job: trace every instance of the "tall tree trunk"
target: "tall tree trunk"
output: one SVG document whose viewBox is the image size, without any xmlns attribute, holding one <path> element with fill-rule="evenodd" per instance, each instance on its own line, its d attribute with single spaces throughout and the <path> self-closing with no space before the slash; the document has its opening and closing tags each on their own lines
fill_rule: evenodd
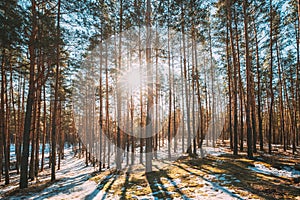
<svg viewBox="0 0 300 200">
<path fill-rule="evenodd" d="M 16 141 L 16 166 L 17 174 L 19 174 L 20 173 L 19 168 L 20 168 L 21 150 L 21 134 L 22 128 L 21 130 L 22 118 L 22 112 L 21 101 L 22 87 L 23 85 L 22 80 L 22 76 L 19 76 L 18 81 L 19 88 L 18 89 L 18 93 L 17 108 L 17 124 Z"/>
<path fill-rule="evenodd" d="M 192 75 L 191 73 L 192 79 L 191 77 L 192 85 L 192 129 L 193 135 L 192 133 L 193 149 L 193 153 L 195 156 L 197 152 L 197 148 L 196 139 L 197 139 L 196 134 L 196 118 L 195 107 L 195 103 L 196 79 L 195 74 L 196 76 L 196 69 L 197 65 L 195 65 L 197 58 L 195 54 L 195 48 L 196 38 L 195 27 L 194 20 L 195 22 L 194 10 L 195 4 L 194 0 L 192 0 L 190 5 L 191 9 L 192 17 L 191 15 L 192 25 L 191 29 L 192 49 L 192 53 L 191 51 L 192 59 Z M 210 23 L 209 25 L 209 46 L 211 51 L 211 36 Z M 174 111 L 174 129 L 175 127 L 175 109 Z M 212 67 L 212 60 L 211 63 L 211 70 L 213 70 Z M 213 137 L 214 135 L 214 126 L 213 127 Z M 174 104 L 175 102 L 175 97 L 174 99 Z M 197 122 L 197 126 L 198 124 L 200 122 Z M 213 88 L 213 84 L 212 82 L 212 86 Z M 214 112 L 212 115 L 214 116 Z M 211 56 L 213 55 L 211 54 L 210 54 Z M 213 75 L 212 78 L 213 80 Z M 214 140 L 213 143 L 214 145 Z M 213 123 L 214 124 L 214 120 Z"/>
<path fill-rule="evenodd" d="M 37 113 L 36 128 L 36 132 L 35 155 L 35 161 L 34 174 L 36 178 L 38 176 L 39 166 L 39 153 L 40 147 L 39 149 L 40 143 L 41 125 L 40 123 L 41 119 L 41 87 L 37 86 L 40 88 L 37 91 Z M 40 84 L 39 82 L 38 84 Z"/>
<path fill-rule="evenodd" d="M 13 83 L 13 72 L 12 63 L 10 63 L 10 86 L 11 84 L 10 91 L 10 101 L 12 113 L 11 117 L 13 118 L 11 119 L 7 118 L 9 124 L 9 121 L 13 121 L 14 123 L 12 124 L 14 127 L 15 141 L 14 140 L 15 146 L 15 151 L 16 159 L 18 156 L 18 146 L 17 141 L 18 143 L 18 138 L 17 127 L 18 129 L 17 123 L 18 125 L 17 120 L 18 122 L 15 107 L 15 99 Z M 7 148 L 9 152 L 8 157 L 9 155 L 8 161 L 10 161 L 10 147 L 11 143 L 9 139 L 9 142 Z M 16 167 L 18 172 L 18 167 L 16 162 Z M 10 167 L 10 164 L 9 165 Z"/>
<path fill-rule="evenodd" d="M 185 97 L 184 93 L 185 89 L 184 87 L 185 81 L 184 79 L 181 79 L 181 88 L 182 104 L 182 115 L 185 116 L 185 108 L 184 103 L 185 105 L 185 100 L 184 96 Z M 186 125 L 185 121 L 186 120 L 182 120 L 182 153 L 186 152 L 185 151 L 185 135 L 186 131 L 185 127 Z M 184 75 L 183 62 L 181 58 L 180 61 L 180 76 L 183 77 L 184 77 Z M 180 57 L 182 57 L 182 51 L 180 51 Z M 180 42 L 180 44 L 180 50 L 182 47 Z M 184 119 L 184 117 L 182 118 Z"/>
<path fill-rule="evenodd" d="M 281 66 L 280 55 L 278 43 L 278 39 L 275 40 L 276 49 L 277 61 L 278 65 L 278 69 L 279 87 L 279 101 L 280 117 L 279 115 L 280 121 L 279 119 L 280 125 L 280 134 L 283 138 L 283 146 L 285 152 L 287 148 L 286 141 L 286 136 L 284 112 L 283 97 L 283 91 L 282 74 Z M 282 144 L 282 141 L 281 142 Z"/>
<path fill-rule="evenodd" d="M 28 95 L 27 100 L 25 117 L 24 121 L 23 144 L 22 156 L 21 165 L 20 188 L 20 189 L 27 188 L 28 186 L 28 168 L 29 148 L 30 134 L 32 109 L 34 102 L 34 92 L 35 94 L 34 80 L 35 58 L 36 60 L 35 51 L 35 42 L 37 31 L 37 23 L 36 4 L 35 0 L 31 0 L 32 20 L 32 22 L 31 26 L 32 26 L 29 44 L 30 64 L 29 85 Z"/>
<path fill-rule="evenodd" d="M 5 72 L 4 67 L 5 67 L 4 60 L 4 56 L 2 56 L 1 71 L 1 95 L 0 102 L 1 100 L 0 107 L 0 143 L 0 179 L 1 182 L 3 167 L 3 161 L 2 163 L 3 157 L 3 153 L 4 149 L 3 148 L 4 144 L 4 140 L 5 124 L 5 111 L 4 104 L 5 106 L 4 95 L 4 85 L 5 87 L 4 81 L 5 83 L 4 74 Z M 4 55 L 4 51 L 3 49 L 2 55 Z"/>
<path fill-rule="evenodd" d="M 156 22 L 155 31 L 155 112 L 155 122 L 154 133 L 155 135 L 153 143 L 154 147 L 153 148 L 154 154 L 154 158 L 157 159 L 158 141 L 158 123 L 159 117 L 158 112 L 159 114 L 158 105 L 158 99 L 159 87 L 158 70 L 158 62 L 159 50 L 157 46 L 158 43 L 159 45 L 158 30 L 158 25 Z"/>
<path fill-rule="evenodd" d="M 153 107 L 153 77 L 152 79 L 153 74 L 151 56 L 151 49 L 152 51 L 151 44 L 152 40 L 151 27 L 151 1 L 147 0 L 146 11 L 146 55 L 147 75 L 148 88 L 147 95 L 147 106 L 146 127 L 146 172 L 151 172 L 152 170 L 152 142 L 153 134 L 152 125 L 151 110 Z"/>
<path fill-rule="evenodd" d="M 141 115 L 140 124 L 140 136 L 139 134 L 140 140 L 140 162 L 142 165 L 143 161 L 143 155 L 144 137 L 144 132 L 143 125 L 144 127 L 144 122 L 143 117 L 144 119 L 143 108 L 143 97 L 142 84 L 143 84 L 141 79 L 140 82 L 140 86 L 141 84 L 140 91 L 140 111 Z M 143 71 L 142 67 L 142 63 L 141 44 L 141 28 L 139 24 L 138 36 L 139 52 L 139 64 L 141 76 L 142 76 L 142 71 Z"/>
<path fill-rule="evenodd" d="M 99 137 L 100 141 L 99 149 L 100 147 L 99 156 L 99 169 L 100 173 L 102 171 L 102 167 L 103 163 L 102 162 L 103 140 L 103 98 L 102 93 L 103 95 L 102 88 L 102 77 L 103 59 L 103 46 L 102 42 L 103 38 L 102 34 L 102 28 L 101 30 L 101 34 L 100 51 L 100 60 L 99 85 L 99 99 L 100 103 L 99 108 Z"/>
<path fill-rule="evenodd" d="M 208 32 L 209 42 L 209 46 L 210 64 L 211 82 L 212 101 L 211 115 L 212 125 L 212 136 L 213 142 L 212 140 L 213 147 L 215 147 L 216 137 L 215 139 L 216 132 L 215 128 L 216 124 L 215 123 L 216 113 L 215 106 L 216 108 L 215 97 L 215 90 L 214 86 L 215 82 L 215 70 L 213 64 L 212 44 L 211 31 L 210 25 L 209 23 Z"/>
<path fill-rule="evenodd" d="M 204 138 L 203 129 L 203 117 L 202 106 L 200 88 L 200 76 L 198 68 L 198 56 L 197 52 L 198 52 L 197 44 L 196 40 L 197 36 L 194 36 L 194 47 L 195 65 L 195 74 L 196 90 L 198 106 L 198 112 L 197 116 L 198 120 L 197 133 L 198 144 L 198 148 L 200 148 L 202 153 L 202 150 L 202 146 Z M 201 157 L 203 157 L 203 156 L 201 153 Z"/>
<path fill-rule="evenodd" d="M 259 52 L 258 37 L 256 25 L 255 21 L 254 23 L 254 26 L 255 42 L 256 63 L 257 79 L 257 100 L 258 104 L 257 105 L 258 123 L 258 129 L 260 144 L 260 151 L 263 151 L 263 142 L 264 144 L 263 137 L 263 129 L 262 124 L 261 107 L 261 87 L 260 80 L 261 82 L 260 71 L 260 63 Z"/>
<path fill-rule="evenodd" d="M 256 119 L 256 109 L 255 92 L 254 79 L 252 71 L 252 65 L 251 67 L 250 81 L 251 89 L 251 118 L 252 124 L 253 140 L 253 153 L 257 153 L 257 147 L 256 149 L 257 139 L 257 133 L 256 128 L 257 124 Z"/>
<path fill-rule="evenodd" d="M 5 95 L 4 100 L 6 104 L 5 107 L 6 111 L 5 113 L 4 138 L 4 147 L 3 145 L 4 151 L 5 175 L 5 184 L 9 184 L 9 177 L 10 159 L 10 136 L 9 131 L 11 111 L 8 98 L 8 93 L 6 75 L 4 75 L 5 87 Z"/>
<path fill-rule="evenodd" d="M 233 142 L 233 154 L 236 155 L 238 154 L 238 138 L 237 125 L 238 121 L 237 104 L 237 63 L 235 50 L 234 43 L 233 33 L 232 26 L 231 7 L 231 2 L 228 0 L 226 0 L 227 10 L 227 19 L 229 22 L 230 35 L 231 51 L 233 59 L 233 96 L 234 114 L 234 122 Z"/>
<path fill-rule="evenodd" d="M 244 106 L 245 98 L 245 94 L 243 86 L 242 78 L 241 73 L 240 52 L 239 43 L 239 36 L 237 20 L 237 16 L 235 8 L 234 7 L 233 11 L 235 27 L 235 33 L 236 47 L 237 53 L 236 51 L 237 61 L 238 84 L 239 101 L 240 111 L 240 151 L 243 151 L 244 147 Z"/>
<path fill-rule="evenodd" d="M 134 104 L 132 95 L 131 94 L 130 101 L 130 125 L 131 141 L 131 165 L 133 165 L 135 160 L 135 141 L 134 128 L 133 130 L 134 124 Z"/>
<path fill-rule="evenodd" d="M 172 92 L 171 75 L 171 55 L 170 50 L 171 52 L 170 45 L 170 38 L 169 25 L 168 28 L 168 51 L 168 65 L 169 85 L 169 107 L 168 124 L 168 158 L 170 161 L 171 157 L 171 128 L 172 110 Z"/>
<path fill-rule="evenodd" d="M 272 152 L 272 130 L 273 112 L 274 95 L 273 92 L 273 9 L 272 0 L 270 0 L 270 57 L 269 76 L 269 98 L 270 102 L 269 111 L 269 116 L 268 135 L 268 143 L 269 141 L 268 147 L 268 151 L 270 155 Z"/>
<path fill-rule="evenodd" d="M 61 101 L 59 101 L 58 104 L 57 120 L 57 124 L 56 129 L 57 127 L 56 134 L 57 136 L 56 137 L 58 145 L 57 144 L 58 148 L 58 151 L 57 156 L 58 154 L 58 159 L 57 170 L 60 170 L 61 163 L 62 149 L 62 144 L 61 146 L 62 140 L 62 125 L 61 127 L 62 123 L 61 124 L 62 116 L 62 108 Z M 59 96 L 58 98 L 60 99 Z M 94 141 L 93 139 L 92 141 Z"/>
<path fill-rule="evenodd" d="M 295 102 L 296 106 L 295 111 L 295 121 L 299 121 L 300 119 L 300 102 L 299 104 L 300 98 L 300 1 L 298 0 L 297 2 L 298 12 L 298 16 L 297 25 L 298 31 L 296 31 L 297 49 L 297 59 L 296 78 L 296 95 Z M 296 150 L 296 144 L 298 147 L 299 143 L 299 139 L 300 123 L 296 123 L 296 130 L 295 143 L 296 143 L 294 148 L 293 149 L 295 154 Z"/>
<path fill-rule="evenodd" d="M 110 165 L 110 131 L 109 114 L 109 92 L 108 75 L 108 46 L 106 42 L 105 49 L 106 54 L 105 59 L 105 86 L 106 94 L 105 111 L 106 116 L 105 120 L 106 136 L 107 140 L 106 138 L 107 143 L 108 153 L 107 152 L 108 158 L 107 156 L 108 164 L 107 166 L 109 169 Z M 103 167 L 105 167 L 105 163 L 103 160 Z M 106 148 L 104 146 L 104 151 Z M 104 157 L 105 156 L 105 152 L 104 152 Z"/>
<path fill-rule="evenodd" d="M 251 110 L 252 100 L 251 102 L 252 97 L 251 90 L 252 92 L 251 83 L 251 72 L 252 74 L 251 67 L 251 63 L 249 49 L 248 27 L 248 14 L 247 12 L 248 4 L 247 0 L 243 0 L 244 23 L 245 45 L 246 68 L 247 88 L 247 98 L 246 113 L 247 133 L 247 154 L 248 158 L 252 159 L 253 157 L 253 149 L 252 144 L 253 146 L 252 139 L 253 139 L 251 123 L 250 108 Z"/>
<path fill-rule="evenodd" d="M 121 88 L 120 81 L 118 81 L 117 84 L 117 143 L 116 162 L 117 170 L 121 170 L 121 126 L 121 109 L 122 107 L 121 102 L 122 104 L 121 97 L 122 93 L 121 92 Z M 119 28 L 119 40 L 118 59 L 118 71 L 120 72 L 122 68 L 121 62 L 122 56 L 122 31 L 123 25 L 122 27 L 123 21 L 123 0 L 120 0 L 120 6 L 119 17 L 120 21 Z"/>
<path fill-rule="evenodd" d="M 46 136 L 47 132 L 46 127 L 47 129 L 47 115 L 46 98 L 46 87 L 44 84 L 43 91 L 43 125 L 42 142 L 42 150 L 41 167 L 41 171 L 45 170 L 44 169 L 44 165 L 45 151 Z"/>
<path fill-rule="evenodd" d="M 60 33 L 60 10 L 61 0 L 58 0 L 57 17 L 57 38 L 58 42 L 56 48 L 56 69 L 55 78 L 54 97 L 54 102 L 52 120 L 52 134 L 51 132 L 52 137 L 51 146 L 52 146 L 51 151 L 51 180 L 52 182 L 56 180 L 55 170 L 56 160 L 56 140 L 57 120 L 57 114 L 58 102 L 59 84 L 60 64 L 60 47 L 59 43 Z"/>
<path fill-rule="evenodd" d="M 34 163 L 35 155 L 34 157 L 35 152 L 35 148 L 36 134 L 36 126 L 37 108 L 37 89 L 35 92 L 35 100 L 33 110 L 32 122 L 31 127 L 31 150 L 30 161 L 29 178 L 32 180 L 34 180 Z"/>
<path fill-rule="evenodd" d="M 227 67 L 228 85 L 228 89 L 229 97 L 228 101 L 229 113 L 228 112 L 229 118 L 229 131 L 230 145 L 230 149 L 233 150 L 233 141 L 232 124 L 232 69 L 230 60 L 229 39 L 230 41 L 229 34 L 229 29 L 230 23 L 229 25 L 229 20 L 227 20 L 226 27 L 226 53 Z"/>
<path fill-rule="evenodd" d="M 0 162 L 1 162 L 0 167 L 0 181 L 1 179 L 3 167 L 3 154 L 4 152 L 5 168 L 5 184 L 9 184 L 9 175 L 8 168 L 7 164 L 8 160 L 7 141 L 7 124 L 7 117 L 8 107 L 4 106 L 7 105 L 6 85 L 5 62 L 5 50 L 3 50 L 2 55 L 1 75 L 1 96 L 0 119 L 0 129 L 1 127 L 0 134 L 0 140 L 1 138 L 0 145 L 0 159 L 1 157 Z M 5 111 L 6 108 L 6 113 Z"/>
<path fill-rule="evenodd" d="M 184 6 L 182 1 L 181 3 L 181 27 L 182 39 L 183 57 L 183 63 L 184 79 L 185 97 L 186 110 L 187 122 L 187 129 L 188 133 L 187 144 L 187 153 L 190 155 L 192 155 L 191 138 L 190 111 L 189 97 L 188 80 L 188 74 L 186 60 L 186 51 L 185 27 L 185 23 L 184 16 L 185 18 L 184 10 L 185 12 Z"/>
</svg>

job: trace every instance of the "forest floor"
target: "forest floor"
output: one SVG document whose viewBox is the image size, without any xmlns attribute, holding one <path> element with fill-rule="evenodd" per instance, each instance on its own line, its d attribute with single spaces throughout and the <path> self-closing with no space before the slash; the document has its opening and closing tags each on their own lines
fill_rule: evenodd
<svg viewBox="0 0 300 200">
<path fill-rule="evenodd" d="M 22 190 L 18 189 L 18 175 L 12 176 L 11 182 L 8 186 L 4 186 L 3 180 L 0 184 L 0 198 L 7 199 L 117 199 L 300 199 L 300 168 L 299 170 L 300 157 L 287 152 L 275 152 L 272 156 L 267 154 L 255 154 L 255 159 L 251 160 L 247 159 L 246 154 L 241 152 L 238 156 L 233 156 L 231 152 L 225 147 L 217 147 L 223 151 L 217 154 L 208 155 L 203 158 L 196 157 L 192 158 L 184 155 L 177 160 L 172 162 L 166 161 L 153 161 L 153 172 L 145 174 L 143 165 L 136 165 L 127 167 L 123 172 L 117 172 L 112 169 L 101 172 L 97 172 L 96 168 L 90 166 L 86 167 L 83 158 L 79 159 L 75 157 L 71 149 L 66 150 L 65 159 L 62 160 L 61 169 L 57 171 L 57 181 L 50 183 L 50 170 L 46 169 L 44 172 L 40 173 L 39 178 L 29 183 L 29 188 Z"/>
</svg>

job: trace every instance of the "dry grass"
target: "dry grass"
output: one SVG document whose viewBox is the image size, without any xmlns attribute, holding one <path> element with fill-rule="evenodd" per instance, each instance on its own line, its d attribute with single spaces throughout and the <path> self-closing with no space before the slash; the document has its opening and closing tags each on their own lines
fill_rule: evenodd
<svg viewBox="0 0 300 200">
<path fill-rule="evenodd" d="M 235 156 L 229 153 L 219 156 L 209 156 L 202 158 L 183 156 L 175 162 L 168 164 L 161 168 L 154 165 L 154 171 L 145 175 L 143 166 L 133 166 L 126 171 L 122 172 L 111 170 L 104 171 L 100 173 L 94 173 L 90 181 L 95 181 L 98 185 L 98 189 L 106 192 L 112 196 L 116 195 L 124 199 L 134 199 L 138 197 L 148 198 L 151 195 L 159 199 L 168 199 L 179 198 L 184 196 L 188 198 L 195 198 L 197 193 L 203 196 L 209 195 L 203 190 L 207 185 L 208 182 L 214 186 L 219 186 L 219 188 L 212 188 L 218 190 L 222 188 L 230 189 L 243 198 L 264 199 L 295 199 L 300 197 L 300 184 L 295 182 L 292 178 L 278 177 L 274 175 L 268 175 L 252 171 L 249 167 L 254 167 L 255 164 L 261 164 L 268 168 L 273 167 L 281 170 L 285 166 L 293 167 L 295 164 L 300 163 L 300 158 L 292 155 L 285 155 L 277 154 L 270 156 L 262 154 L 255 154 L 256 159 L 252 160 L 248 159 L 245 153 Z M 31 193 L 37 193 L 48 187 L 53 183 L 46 181 L 31 185 L 25 190 L 14 189 L 6 193 L 4 197 L 27 195 Z"/>
<path fill-rule="evenodd" d="M 294 184 L 292 179 L 257 173 L 248 168 L 258 163 L 262 164 L 268 167 L 282 168 L 284 166 L 292 166 L 299 161 L 299 158 L 290 159 L 277 155 L 273 158 L 256 155 L 260 157 L 259 161 L 249 159 L 245 155 L 234 156 L 231 154 L 225 154 L 217 157 L 209 156 L 203 159 L 198 158 L 182 157 L 177 161 L 161 169 L 157 169 L 151 173 L 145 174 L 140 171 L 136 172 L 135 170 L 118 176 L 118 180 L 110 187 L 111 193 L 119 195 L 124 199 L 128 199 L 147 196 L 151 193 L 158 198 L 176 198 L 184 196 L 190 198 L 195 197 L 195 193 L 199 193 L 205 196 L 201 188 L 205 186 L 204 183 L 200 183 L 199 180 L 205 180 L 219 185 L 228 189 L 233 189 L 235 193 L 243 197 L 258 199 L 293 199 L 300 196 L 300 184 Z M 168 184 L 168 188 L 163 186 Z M 107 190 L 107 187 L 102 188 Z M 177 179 L 181 181 L 176 182 Z M 221 175 L 223 178 L 219 178 Z"/>
</svg>

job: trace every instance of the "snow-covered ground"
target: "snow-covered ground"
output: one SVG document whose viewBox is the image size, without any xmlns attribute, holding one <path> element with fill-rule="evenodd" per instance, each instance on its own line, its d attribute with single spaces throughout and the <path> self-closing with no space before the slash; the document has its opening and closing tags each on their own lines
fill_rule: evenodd
<svg viewBox="0 0 300 200">
<path fill-rule="evenodd" d="M 61 164 L 61 170 L 57 171 L 56 175 L 57 181 L 38 192 L 27 192 L 26 195 L 20 196 L 19 195 L 6 197 L 5 199 L 36 199 L 34 200 L 48 199 L 119 199 L 119 196 L 113 196 L 112 192 L 108 189 L 104 189 L 104 185 L 111 185 L 121 175 L 112 174 L 101 180 L 100 184 L 88 179 L 93 175 L 91 175 L 96 169 L 90 166 L 86 167 L 85 165 L 84 158 L 81 159 L 75 158 L 71 148 L 65 149 L 65 158 Z M 198 185 L 202 185 L 193 193 L 197 199 L 240 199 L 240 197 L 216 183 L 211 181 L 213 177 L 197 177 L 193 174 L 189 174 L 189 178 L 195 176 Z M 158 188 L 179 187 L 183 194 L 185 190 L 189 190 L 189 187 L 180 187 L 182 184 L 182 180 L 178 178 L 177 179 L 173 179 L 165 177 L 157 177 L 157 181 L 151 186 Z M 168 192 L 163 190 L 154 191 L 145 196 L 132 196 L 136 199 L 157 199 L 157 194 L 159 193 Z M 36 184 L 36 181 L 40 182 L 50 180 L 49 168 L 41 173 L 40 172 L 38 179 L 30 184 Z M 6 187 L 2 190 L 2 194 L 14 188 L 19 187 L 16 184 L 11 187 Z M 182 195 L 180 199 L 188 199 L 188 196 Z M 144 189 L 140 185 L 140 189 Z M 170 191 L 168 195 L 172 195 Z"/>
<path fill-rule="evenodd" d="M 89 166 L 87 168 L 85 165 L 84 159 L 75 158 L 72 152 L 71 148 L 65 149 L 65 159 L 61 161 L 61 169 L 57 171 L 56 176 L 57 181 L 48 187 L 44 189 L 38 193 L 29 193 L 25 196 L 11 196 L 6 199 L 76 199 L 80 199 L 84 198 L 87 194 L 91 193 L 98 185 L 94 182 L 89 180 L 90 176 L 91 177 L 90 173 L 94 172 L 94 168 Z M 30 184 L 34 184 L 45 181 L 50 180 L 49 168 L 39 174 L 38 178 Z M 9 187 L 5 187 L 0 194 L 0 199 L 3 193 L 14 188 L 18 187 L 18 185 L 14 185 Z"/>
<path fill-rule="evenodd" d="M 255 166 L 249 166 L 248 168 L 258 173 L 269 175 L 272 175 L 277 177 L 292 178 L 300 177 L 300 171 L 294 169 L 294 168 L 286 166 L 283 167 L 283 169 L 278 169 L 271 167 L 266 167 L 265 165 L 258 163 L 254 163 Z"/>
<path fill-rule="evenodd" d="M 72 151 L 72 147 L 66 147 L 65 152 L 65 159 L 61 161 L 61 169 L 57 171 L 56 175 L 57 181 L 49 185 L 50 175 L 50 169 L 48 168 L 39 174 L 38 178 L 30 183 L 31 186 L 40 185 L 37 187 L 42 187 L 45 182 L 48 181 L 47 186 L 39 191 L 31 190 L 28 192 L 23 192 L 21 197 L 20 193 L 13 196 L 5 197 L 5 193 L 18 187 L 19 175 L 11 176 L 13 184 L 7 186 L 3 186 L 3 180 L 1 183 L 0 198 L 11 199 L 15 200 L 22 199 L 34 199 L 38 200 L 47 199 L 83 199 L 87 200 L 94 199 L 119 199 L 125 196 L 118 196 L 117 191 L 131 192 L 131 198 L 138 199 L 158 199 L 158 197 L 163 196 L 167 198 L 176 193 L 181 195 L 176 199 L 190 199 L 189 197 L 192 193 L 193 199 L 250 199 L 250 193 L 240 196 L 234 189 L 224 186 L 232 183 L 241 181 L 234 177 L 226 174 L 220 174 L 208 173 L 196 174 L 202 171 L 200 168 L 196 173 L 194 168 L 188 167 L 181 172 L 180 176 L 175 173 L 175 177 L 163 176 L 154 177 L 151 181 L 147 180 L 150 185 L 147 186 L 150 192 L 142 195 L 138 192 L 144 190 L 146 186 L 137 185 L 135 189 L 130 191 L 124 183 L 125 175 L 123 174 L 106 173 L 97 183 L 91 179 L 92 175 L 97 169 L 91 166 L 85 166 L 85 158 L 77 159 Z M 255 162 L 253 166 L 247 168 L 258 173 L 283 177 L 292 178 L 296 176 L 300 176 L 300 172 L 290 167 L 284 167 L 280 170 L 271 167 L 267 167 L 259 162 Z M 174 168 L 179 167 L 172 162 L 161 159 L 168 155 L 167 149 L 160 149 L 159 159 L 153 161 L 154 169 L 159 171 L 165 167 Z M 202 155 L 218 156 L 227 152 L 221 147 L 215 148 L 211 147 L 204 147 Z M 114 153 L 111 156 L 111 168 L 115 166 L 114 159 Z M 181 176 L 185 175 L 193 184 L 188 184 L 186 180 Z M 182 155 L 180 145 L 178 145 L 178 156 Z M 138 147 L 136 153 L 136 162 L 139 162 Z M 123 160 L 124 169 L 126 164 L 126 157 Z M 216 162 L 222 162 L 224 161 L 216 159 Z M 129 173 L 136 173 L 134 169 Z M 49 157 L 47 149 L 46 157 Z M 168 190 L 168 188 L 176 188 L 172 190 Z M 200 149 L 197 153 L 201 155 Z M 121 186 L 116 188 L 116 184 Z"/>
</svg>

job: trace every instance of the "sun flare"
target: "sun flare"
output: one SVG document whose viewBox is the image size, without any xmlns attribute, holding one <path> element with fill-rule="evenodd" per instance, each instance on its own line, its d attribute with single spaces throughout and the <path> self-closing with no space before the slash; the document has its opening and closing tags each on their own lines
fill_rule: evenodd
<svg viewBox="0 0 300 200">
<path fill-rule="evenodd" d="M 143 79 L 143 76 L 140 70 L 136 69 L 131 69 L 129 70 L 124 72 L 122 75 L 120 80 L 121 86 L 122 89 L 127 91 L 130 92 L 136 92 L 140 91 L 141 88 L 144 84 L 145 79 Z"/>
</svg>

